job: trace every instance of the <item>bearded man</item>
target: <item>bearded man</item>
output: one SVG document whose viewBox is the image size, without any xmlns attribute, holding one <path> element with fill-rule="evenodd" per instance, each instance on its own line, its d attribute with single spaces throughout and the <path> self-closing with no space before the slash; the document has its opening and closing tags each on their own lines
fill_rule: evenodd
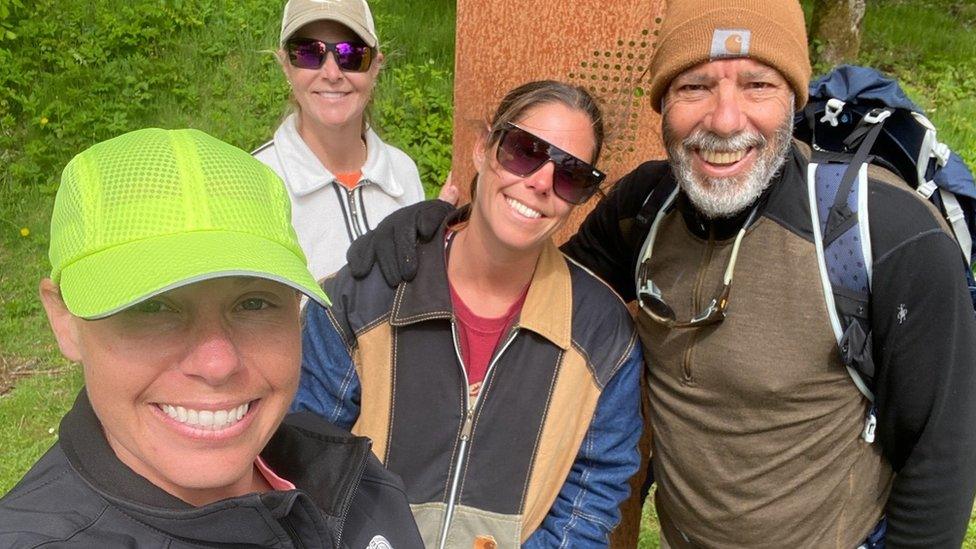
<svg viewBox="0 0 976 549">
<path fill-rule="evenodd" d="M 796 0 L 672 0 L 651 66 L 650 98 L 661 116 L 669 161 L 649 161 L 621 179 L 562 250 L 609 282 L 627 300 L 638 300 L 638 324 L 648 366 L 655 498 L 665 547 L 959 547 L 971 512 L 976 481 L 976 325 L 954 240 L 933 208 L 909 190 L 871 177 L 868 184 L 873 254 L 870 318 L 876 374 L 877 440 L 871 444 L 862 435 L 870 406 L 847 374 L 832 332 L 820 279 L 806 184 L 809 151 L 791 139 L 793 115 L 807 102 L 810 69 L 803 13 Z M 348 254 L 353 271 L 367 271 L 375 254 L 385 273 L 408 278 L 414 268 L 403 245 L 392 254 L 379 234 Z M 439 209 L 427 205 L 398 216 L 422 229 Z"/>
</svg>

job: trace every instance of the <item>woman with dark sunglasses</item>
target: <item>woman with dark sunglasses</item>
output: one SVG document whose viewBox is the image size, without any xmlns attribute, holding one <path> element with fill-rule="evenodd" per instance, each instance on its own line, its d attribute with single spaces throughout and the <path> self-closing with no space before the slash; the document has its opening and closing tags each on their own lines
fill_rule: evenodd
<svg viewBox="0 0 976 549">
<path fill-rule="evenodd" d="M 284 9 L 278 58 L 291 88 L 291 112 L 276 130 L 273 139 L 255 151 L 254 156 L 272 168 L 284 181 L 292 202 L 292 221 L 315 276 L 319 279 L 345 265 L 345 253 L 350 243 L 396 209 L 423 200 L 424 194 L 415 163 L 402 151 L 383 142 L 369 124 L 367 111 L 383 60 L 371 12 L 365 0 L 289 0 Z"/>
<path fill-rule="evenodd" d="M 431 243 L 421 245 L 416 279 L 390 290 L 378 269 L 362 280 L 352 279 L 347 267 L 323 283 L 334 304 L 329 310 L 311 303 L 303 330 L 303 372 L 294 410 L 309 410 L 372 440 L 375 454 L 404 480 L 414 515 L 427 547 L 606 547 L 609 533 L 619 520 L 618 505 L 628 494 L 628 480 L 638 466 L 640 349 L 630 317 L 622 301 L 600 280 L 561 254 L 550 238 L 574 208 L 597 191 L 604 175 L 594 167 L 604 138 L 599 109 L 586 90 L 550 80 L 525 84 L 506 95 L 474 149 L 473 161 L 478 173 L 472 202 L 447 220 Z"/>
</svg>

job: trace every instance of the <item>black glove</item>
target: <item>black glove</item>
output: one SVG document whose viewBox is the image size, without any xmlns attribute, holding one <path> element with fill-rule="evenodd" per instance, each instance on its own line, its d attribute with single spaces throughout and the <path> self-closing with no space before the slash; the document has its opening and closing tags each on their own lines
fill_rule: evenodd
<svg viewBox="0 0 976 549">
<path fill-rule="evenodd" d="M 413 280 L 417 272 L 417 246 L 430 240 L 446 217 L 455 210 L 454 206 L 442 200 L 432 199 L 399 209 L 385 218 L 372 230 L 354 241 L 347 251 L 346 257 L 352 276 L 359 279 L 368 275 L 374 264 L 378 263 L 384 279 L 390 287 L 396 287 L 400 282 Z"/>
</svg>

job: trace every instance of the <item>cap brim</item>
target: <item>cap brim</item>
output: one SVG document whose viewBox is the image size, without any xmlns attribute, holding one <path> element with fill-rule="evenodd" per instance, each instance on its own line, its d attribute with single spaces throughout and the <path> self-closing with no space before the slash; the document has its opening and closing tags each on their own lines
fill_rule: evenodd
<svg viewBox="0 0 976 549">
<path fill-rule="evenodd" d="M 361 24 L 344 15 L 330 13 L 324 10 L 313 10 L 302 14 L 294 19 L 283 31 L 280 37 L 280 42 L 279 46 L 284 46 L 285 41 L 303 26 L 316 21 L 335 21 L 347 27 L 363 40 L 367 45 L 373 48 L 377 48 L 377 39 L 370 33 L 368 29 Z"/>
<path fill-rule="evenodd" d="M 76 316 L 88 319 L 104 318 L 151 297 L 169 290 L 204 280 L 229 276 L 249 276 L 273 280 L 294 288 L 324 306 L 330 305 L 328 298 L 308 270 L 302 256 L 283 244 L 242 232 L 218 231 L 196 231 L 144 239 L 109 248 L 87 256 L 65 267 L 57 282 L 68 310 Z"/>
</svg>

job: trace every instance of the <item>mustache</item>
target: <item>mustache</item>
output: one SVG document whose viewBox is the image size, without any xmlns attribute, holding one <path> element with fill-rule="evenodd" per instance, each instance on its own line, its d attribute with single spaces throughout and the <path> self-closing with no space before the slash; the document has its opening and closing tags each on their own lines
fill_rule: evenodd
<svg viewBox="0 0 976 549">
<path fill-rule="evenodd" d="M 721 152 L 740 150 L 754 147 L 758 149 L 764 148 L 767 144 L 767 140 L 762 134 L 750 132 L 743 132 L 727 137 L 723 137 L 701 129 L 697 129 L 682 141 L 682 145 L 687 149 L 694 149 Z"/>
</svg>

